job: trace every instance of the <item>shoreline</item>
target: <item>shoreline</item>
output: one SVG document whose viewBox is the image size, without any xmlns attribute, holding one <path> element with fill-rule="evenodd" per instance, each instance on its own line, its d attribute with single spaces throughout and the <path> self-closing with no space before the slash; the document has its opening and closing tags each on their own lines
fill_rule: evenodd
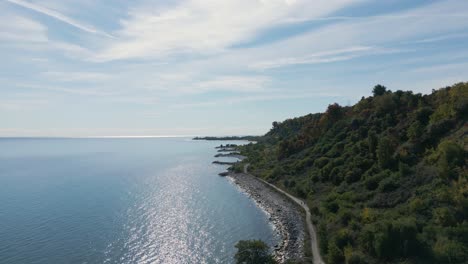
<svg viewBox="0 0 468 264">
<path fill-rule="evenodd" d="M 305 253 L 304 244 L 306 236 L 305 229 L 305 224 L 303 220 L 303 213 L 300 207 L 284 195 L 273 189 L 265 183 L 250 174 L 229 172 L 227 176 L 255 202 L 257 206 L 268 214 L 270 223 L 275 227 L 281 238 L 280 243 L 272 248 L 275 259 L 280 263 L 284 263 L 288 260 L 297 260 L 305 257 Z"/>
</svg>

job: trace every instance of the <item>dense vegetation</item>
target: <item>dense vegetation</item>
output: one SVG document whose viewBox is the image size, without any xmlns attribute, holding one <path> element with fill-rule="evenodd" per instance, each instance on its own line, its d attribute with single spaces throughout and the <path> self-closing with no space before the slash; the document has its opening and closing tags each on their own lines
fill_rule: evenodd
<svg viewBox="0 0 468 264">
<path fill-rule="evenodd" d="M 274 264 L 276 263 L 273 257 L 270 253 L 270 250 L 267 244 L 260 240 L 241 240 L 234 246 L 237 248 L 237 252 L 235 258 L 237 264 Z"/>
<path fill-rule="evenodd" d="M 330 105 L 325 113 L 319 113 L 273 123 L 273 128 L 255 144 L 250 144 L 242 147 L 242 153 L 248 157 L 251 172 L 305 199 L 311 208 L 313 220 L 317 225 L 321 252 L 328 263 L 468 263 L 468 190 L 467 149 L 468 83 L 460 83 L 434 91 L 430 95 L 415 94 L 409 91 L 391 91 L 380 85 L 375 86 L 371 97 L 363 98 L 354 106 L 344 107 L 337 104 Z"/>
</svg>

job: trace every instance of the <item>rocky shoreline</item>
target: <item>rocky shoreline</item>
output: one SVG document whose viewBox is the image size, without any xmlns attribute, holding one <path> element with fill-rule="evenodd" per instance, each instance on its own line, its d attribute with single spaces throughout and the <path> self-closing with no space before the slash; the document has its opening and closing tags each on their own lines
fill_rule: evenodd
<svg viewBox="0 0 468 264">
<path fill-rule="evenodd" d="M 304 258 L 304 251 L 305 229 L 302 212 L 300 207 L 292 201 L 263 182 L 251 175 L 243 173 L 238 173 L 230 172 L 226 175 L 229 177 L 256 202 L 257 205 L 269 214 L 271 223 L 275 226 L 283 241 L 274 247 L 274 255 L 276 260 L 280 263 L 284 263 L 288 260 L 295 260 Z"/>
<path fill-rule="evenodd" d="M 226 176 L 229 178 L 254 200 L 258 207 L 268 213 L 270 222 L 274 225 L 278 233 L 281 237 L 281 242 L 273 248 L 274 257 L 278 263 L 284 263 L 288 260 L 299 260 L 304 258 L 305 254 L 304 244 L 306 237 L 303 211 L 301 207 L 283 194 L 274 189 L 267 184 L 253 176 L 247 173 L 237 173 L 231 170 L 218 174 L 221 176 Z M 236 145 L 229 145 L 221 145 L 216 147 L 218 154 L 214 157 L 234 157 L 241 161 L 246 158 L 239 153 Z M 214 161 L 215 164 L 232 165 L 238 162 L 232 162 Z"/>
</svg>

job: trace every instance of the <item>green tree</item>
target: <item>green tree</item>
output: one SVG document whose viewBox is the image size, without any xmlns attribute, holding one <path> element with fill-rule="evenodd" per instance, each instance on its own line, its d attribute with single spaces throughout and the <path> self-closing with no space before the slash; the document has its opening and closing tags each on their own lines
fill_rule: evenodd
<svg viewBox="0 0 468 264">
<path fill-rule="evenodd" d="M 441 176 L 448 178 L 456 178 L 457 173 L 455 173 L 454 168 L 458 166 L 463 166 L 465 162 L 464 155 L 465 157 L 465 153 L 464 149 L 454 142 L 449 140 L 447 140 L 440 143 L 438 147 L 436 152 L 428 159 L 432 162 L 437 161 L 438 166 Z"/>
<path fill-rule="evenodd" d="M 376 131 L 371 130 L 368 135 L 368 143 L 370 155 L 371 154 L 374 158 L 377 147 L 378 141 L 377 136 L 375 132 Z"/>
<path fill-rule="evenodd" d="M 382 85 L 378 84 L 379 85 L 374 86 L 373 91 L 372 91 L 374 96 L 379 96 L 383 95 L 386 91 L 386 87 Z"/>
<path fill-rule="evenodd" d="M 390 113 L 392 113 L 397 109 L 397 105 L 394 100 L 393 95 L 389 93 L 387 93 L 380 96 L 376 97 L 373 102 L 374 102 L 374 106 L 378 114 L 387 117 L 387 115 L 390 119 L 391 117 Z"/>
<path fill-rule="evenodd" d="M 408 128 L 407 135 L 410 140 L 414 141 L 420 138 L 424 131 L 424 128 L 422 124 L 418 121 L 416 121 Z"/>
<path fill-rule="evenodd" d="M 344 257 L 343 252 L 335 243 L 331 241 L 329 244 L 328 249 L 328 263 L 332 264 L 336 264 L 341 263 L 344 261 Z"/>
<path fill-rule="evenodd" d="M 466 263 L 467 259 L 467 247 L 460 243 L 456 241 L 447 239 L 446 237 L 438 237 L 437 241 L 434 246 L 433 250 L 437 259 L 442 263 Z"/>
<path fill-rule="evenodd" d="M 343 115 L 343 109 L 339 104 L 335 103 L 330 105 L 329 105 L 326 112 L 329 117 L 331 121 L 335 121 L 340 119 Z"/>
<path fill-rule="evenodd" d="M 379 141 L 377 149 L 377 154 L 378 162 L 382 169 L 383 168 L 387 168 L 391 166 L 392 160 L 392 156 L 394 152 L 394 148 L 392 142 L 386 137 L 382 137 Z"/>
<path fill-rule="evenodd" d="M 241 240 L 234 246 L 237 248 L 237 252 L 235 256 L 236 263 L 241 264 L 272 264 L 276 263 L 272 256 L 269 252 L 269 247 L 263 241 L 259 240 Z"/>
</svg>

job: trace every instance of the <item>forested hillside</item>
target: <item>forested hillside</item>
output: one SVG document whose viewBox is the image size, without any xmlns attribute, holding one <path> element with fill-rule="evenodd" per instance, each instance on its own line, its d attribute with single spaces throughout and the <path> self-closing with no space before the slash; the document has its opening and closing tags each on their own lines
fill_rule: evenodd
<svg viewBox="0 0 468 264">
<path fill-rule="evenodd" d="M 242 151 L 248 158 L 251 172 L 305 199 L 312 210 L 312 216 L 317 226 L 321 251 L 328 263 L 468 263 L 468 185 L 467 154 L 468 83 L 460 83 L 455 85 L 434 91 L 428 95 L 414 94 L 409 91 L 391 91 L 380 85 L 374 86 L 373 97 L 363 98 L 354 106 L 344 107 L 332 103 L 325 113 L 319 113 L 273 123 L 273 128 L 255 144 L 243 146 Z"/>
</svg>

